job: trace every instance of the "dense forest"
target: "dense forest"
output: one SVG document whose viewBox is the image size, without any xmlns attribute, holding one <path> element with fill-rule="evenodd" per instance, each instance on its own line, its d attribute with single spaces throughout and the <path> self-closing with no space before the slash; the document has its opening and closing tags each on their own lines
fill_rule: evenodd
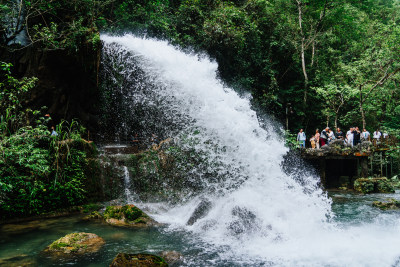
<svg viewBox="0 0 400 267">
<path fill-rule="evenodd" d="M 137 35 L 164 39 L 188 51 L 205 52 L 218 62 L 220 79 L 239 92 L 252 92 L 254 109 L 274 115 L 290 132 L 295 133 L 302 127 L 309 136 L 316 129 L 326 126 L 348 128 L 354 125 L 365 128 L 372 132 L 377 128 L 388 131 L 390 135 L 400 137 L 400 0 L 333 1 L 327 0 L 169 0 L 74 0 L 68 1 L 20 0 L 16 1 L 0 0 L 0 38 L 1 50 L 13 53 L 29 46 L 38 51 L 49 50 L 60 50 L 78 58 L 83 50 L 97 51 L 101 46 L 100 33 L 105 32 L 120 34 L 131 32 Z M 84 202 L 84 163 L 88 153 L 94 153 L 80 137 L 86 131 L 76 122 L 57 122 L 58 136 L 47 135 L 50 119 L 45 108 L 36 110 L 24 104 L 38 81 L 35 77 L 20 77 L 6 58 L 0 58 L 1 63 L 0 86 L 0 208 L 11 214 L 16 213 L 33 214 L 62 206 L 66 203 L 74 205 Z M 57 194 L 59 190 L 63 191 L 63 199 Z M 68 143 L 61 140 L 76 140 Z"/>
</svg>

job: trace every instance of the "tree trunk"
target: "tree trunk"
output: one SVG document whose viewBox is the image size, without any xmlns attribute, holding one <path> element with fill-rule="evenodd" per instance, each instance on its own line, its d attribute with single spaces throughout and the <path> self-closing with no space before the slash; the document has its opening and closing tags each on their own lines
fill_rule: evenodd
<svg viewBox="0 0 400 267">
<path fill-rule="evenodd" d="M 304 77 L 304 88 L 303 107 L 305 111 L 306 109 L 308 89 L 308 77 L 306 69 L 305 54 L 305 38 L 302 26 L 302 5 L 301 1 L 297 0 L 296 0 L 298 9 L 298 18 L 300 31 L 301 37 L 301 48 L 300 46 L 301 51 L 301 55 L 302 69 Z"/>
<path fill-rule="evenodd" d="M 359 87 L 360 93 L 359 106 L 362 119 L 363 129 L 366 128 L 366 124 L 365 115 L 363 108 L 363 101 L 362 90 L 362 86 L 360 85 Z"/>
<path fill-rule="evenodd" d="M 335 115 L 334 126 L 336 130 L 338 127 L 337 122 L 338 118 L 338 114 L 336 113 Z"/>
</svg>

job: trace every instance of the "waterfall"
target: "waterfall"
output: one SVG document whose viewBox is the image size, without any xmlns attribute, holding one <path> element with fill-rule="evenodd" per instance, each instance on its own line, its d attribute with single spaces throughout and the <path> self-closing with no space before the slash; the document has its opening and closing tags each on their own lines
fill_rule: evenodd
<svg viewBox="0 0 400 267">
<path fill-rule="evenodd" d="M 313 266 L 393 266 L 400 255 L 400 231 L 398 216 L 384 214 L 371 223 L 358 222 L 338 225 L 331 210 L 331 201 L 318 185 L 318 178 L 308 174 L 300 168 L 295 178 L 282 171 L 282 160 L 287 151 L 281 138 L 272 122 L 265 118 L 262 123 L 250 104 L 250 96 L 240 96 L 217 78 L 217 64 L 204 55 L 183 52 L 164 41 L 140 38 L 130 35 L 118 37 L 103 35 L 106 66 L 105 74 L 113 82 L 108 84 L 121 99 L 125 106 L 119 110 L 125 115 L 109 119 L 107 129 L 121 129 L 128 134 L 135 131 L 134 125 L 143 129 L 142 135 L 155 132 L 162 138 L 172 137 L 177 145 L 190 148 L 208 163 L 200 165 L 193 164 L 185 179 L 198 183 L 201 190 L 198 194 L 186 194 L 180 203 L 155 205 L 152 214 L 158 221 L 168 224 L 171 231 L 178 230 L 187 231 L 197 236 L 203 246 L 209 245 L 209 253 L 219 253 L 220 262 L 211 264 L 222 265 L 228 259 L 242 265 Z M 202 213 L 188 224 L 196 210 Z"/>
<path fill-rule="evenodd" d="M 134 200 L 133 196 L 131 192 L 131 188 L 130 176 L 129 171 L 127 166 L 123 166 L 122 168 L 123 168 L 124 181 L 124 185 L 125 189 L 124 189 L 126 201 L 128 204 L 132 204 L 134 201 Z"/>
</svg>

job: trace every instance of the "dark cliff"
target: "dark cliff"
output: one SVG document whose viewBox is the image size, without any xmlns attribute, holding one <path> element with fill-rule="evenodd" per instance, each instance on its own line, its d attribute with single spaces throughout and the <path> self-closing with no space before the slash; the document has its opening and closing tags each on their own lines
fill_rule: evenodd
<svg viewBox="0 0 400 267">
<path fill-rule="evenodd" d="M 31 91 L 29 97 L 23 105 L 32 109 L 38 109 L 45 105 L 47 108 L 46 112 L 50 114 L 56 124 L 62 119 L 68 120 L 77 119 L 91 132 L 96 132 L 98 128 L 99 105 L 98 76 L 98 71 L 100 60 L 100 53 L 101 47 L 94 49 L 91 47 L 85 47 L 74 53 L 69 52 L 66 50 L 46 50 L 38 48 L 34 46 L 30 46 L 25 48 L 17 50 L 11 50 L 0 47 L 0 60 L 14 64 L 12 70 L 14 75 L 19 78 L 33 76 L 38 78 L 37 86 Z"/>
</svg>

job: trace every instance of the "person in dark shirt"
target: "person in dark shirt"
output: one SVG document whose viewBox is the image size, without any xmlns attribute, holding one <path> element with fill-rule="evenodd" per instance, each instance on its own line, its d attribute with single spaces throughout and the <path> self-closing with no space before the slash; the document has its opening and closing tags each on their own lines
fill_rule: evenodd
<svg viewBox="0 0 400 267">
<path fill-rule="evenodd" d="M 361 133 L 358 127 L 355 127 L 352 133 L 353 133 L 353 144 L 354 146 L 360 143 L 361 143 L 360 138 Z"/>
<path fill-rule="evenodd" d="M 344 140 L 344 134 L 338 126 L 337 130 L 336 135 L 335 133 L 336 139 Z"/>
<path fill-rule="evenodd" d="M 327 144 L 328 137 L 329 127 L 327 127 L 323 130 L 322 131 L 320 135 L 320 143 L 321 147 Z"/>
</svg>

